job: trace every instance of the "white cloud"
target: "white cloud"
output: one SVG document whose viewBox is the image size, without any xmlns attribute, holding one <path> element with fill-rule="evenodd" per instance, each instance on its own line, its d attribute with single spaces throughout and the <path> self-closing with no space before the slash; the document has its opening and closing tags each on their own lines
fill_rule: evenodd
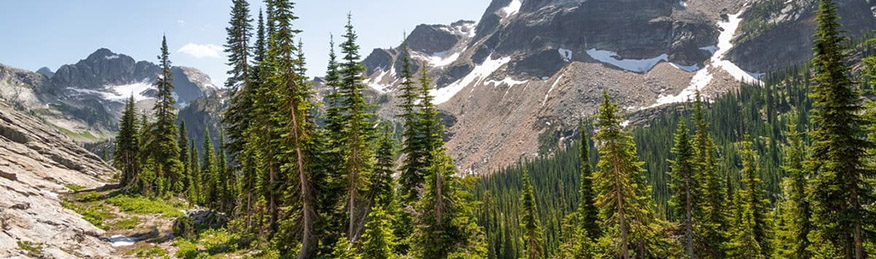
<svg viewBox="0 0 876 259">
<path fill-rule="evenodd" d="M 177 20 L 177 23 L 181 25 L 184 25 L 185 24 L 185 20 Z"/>
<path fill-rule="evenodd" d="M 188 43 L 179 49 L 176 53 L 184 53 L 196 58 L 220 58 L 221 54 L 223 51 L 223 47 L 215 44 L 202 44 Z"/>
</svg>

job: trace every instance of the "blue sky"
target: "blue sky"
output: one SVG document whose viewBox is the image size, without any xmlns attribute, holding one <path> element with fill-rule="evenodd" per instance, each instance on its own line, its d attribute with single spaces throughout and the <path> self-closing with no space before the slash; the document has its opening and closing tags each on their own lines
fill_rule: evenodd
<svg viewBox="0 0 876 259">
<path fill-rule="evenodd" d="M 0 1 L 0 36 L 0 63 L 33 71 L 45 65 L 55 71 L 60 65 L 74 63 L 102 47 L 131 56 L 137 60 L 146 60 L 154 62 L 159 51 L 161 35 L 166 33 L 174 65 L 193 66 L 209 74 L 218 85 L 226 78 L 225 55 L 214 51 L 224 43 L 231 0 L 160 0 L 138 1 L 100 0 L 77 1 L 65 0 L 43 0 L 38 1 Z M 404 31 L 410 32 L 418 24 L 447 24 L 462 19 L 478 21 L 491 0 L 297 0 L 296 12 L 300 19 L 296 25 L 301 29 L 310 76 L 323 75 L 326 65 L 329 34 L 341 36 L 348 12 L 352 12 L 354 25 L 358 33 L 363 57 L 370 53 L 373 48 L 385 48 L 399 45 Z M 263 4 L 257 0 L 250 0 L 254 15 Z"/>
</svg>

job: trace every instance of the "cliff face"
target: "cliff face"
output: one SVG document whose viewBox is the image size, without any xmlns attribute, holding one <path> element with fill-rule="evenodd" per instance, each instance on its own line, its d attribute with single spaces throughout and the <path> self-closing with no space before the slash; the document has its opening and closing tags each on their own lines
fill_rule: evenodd
<svg viewBox="0 0 876 259">
<path fill-rule="evenodd" d="M 710 0 L 493 0 L 478 22 L 461 21 L 450 25 L 420 25 L 405 40 L 417 65 L 424 64 L 435 81 L 433 95 L 447 122 L 448 149 L 463 172 L 485 174 L 512 164 L 522 158 L 537 156 L 540 150 L 556 150 L 559 146 L 542 147 L 544 138 L 559 139 L 548 143 L 560 143 L 569 138 L 580 119 L 590 117 L 596 110 L 603 91 L 607 91 L 629 114 L 648 114 L 648 110 L 667 104 L 685 101 L 698 89 L 710 97 L 734 89 L 741 83 L 758 83 L 763 73 L 808 59 L 812 30 L 812 0 Z M 377 110 L 382 117 L 391 118 L 399 112 L 395 108 L 401 48 L 374 50 L 365 60 L 369 84 L 385 103 Z M 876 28 L 876 21 L 868 0 L 841 0 L 840 10 L 845 25 L 854 33 Z M 631 123 L 643 122 L 633 117 Z"/>
<path fill-rule="evenodd" d="M 4 100 L 14 105 L 18 110 L 26 110 L 52 124 L 67 130 L 76 141 L 85 142 L 99 141 L 113 135 L 125 101 L 133 95 L 140 109 L 145 110 L 150 108 L 157 91 L 153 85 L 160 71 L 158 65 L 145 61 L 136 61 L 131 57 L 105 49 L 100 49 L 74 64 L 63 65 L 55 72 L 45 68 L 35 72 L 0 65 L 0 100 Z M 207 75 L 197 69 L 188 67 L 173 67 L 174 96 L 180 109 L 200 98 L 206 97 L 218 89 Z"/>
<path fill-rule="evenodd" d="M 113 251 L 109 243 L 102 240 L 104 232 L 83 219 L 79 214 L 63 207 L 58 197 L 61 193 L 71 192 L 73 187 L 94 188 L 102 186 L 110 180 L 115 171 L 99 158 L 73 143 L 66 135 L 30 116 L 13 110 L 8 103 L 0 101 L 0 231 L 0 258 L 28 257 L 20 247 L 19 242 L 43 246 L 42 255 L 52 258 L 105 257 Z"/>
</svg>

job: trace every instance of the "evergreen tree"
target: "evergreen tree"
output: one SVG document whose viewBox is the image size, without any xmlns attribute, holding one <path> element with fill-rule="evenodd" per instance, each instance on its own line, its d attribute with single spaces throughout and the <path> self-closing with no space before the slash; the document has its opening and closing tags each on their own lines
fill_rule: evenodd
<svg viewBox="0 0 876 259">
<path fill-rule="evenodd" d="M 249 110 L 252 106 L 250 91 L 251 75 L 252 69 L 249 62 L 251 54 L 250 40 L 252 36 L 252 20 L 250 16 L 248 0 L 232 0 L 232 6 L 229 25 L 226 29 L 227 37 L 224 50 L 228 57 L 227 65 L 232 68 L 227 72 L 229 76 L 224 85 L 231 90 L 231 106 L 226 110 L 223 122 L 227 125 L 229 141 L 229 149 L 232 154 L 236 154 L 243 149 L 243 133 L 250 123 Z M 260 12 L 259 21 L 259 28 L 263 30 L 261 23 L 262 18 Z M 264 37 L 262 33 L 260 40 Z M 264 42 L 257 42 L 258 45 Z M 256 44 L 256 48 L 261 47 Z"/>
<path fill-rule="evenodd" d="M 181 178 L 183 187 L 182 190 L 184 193 L 188 193 L 190 187 L 192 182 L 190 177 L 191 173 L 189 147 L 189 140 L 187 136 L 186 124 L 184 120 L 180 120 L 179 124 L 178 145 L 180 149 L 180 158 L 179 158 L 183 165 L 183 174 Z"/>
<path fill-rule="evenodd" d="M 280 126 L 274 129 L 280 131 L 281 140 L 274 142 L 281 154 L 277 159 L 285 159 L 276 162 L 286 163 L 281 168 L 294 189 L 285 199 L 290 201 L 300 208 L 300 211 L 288 211 L 295 214 L 294 223 L 287 222 L 289 226 L 299 226 L 301 230 L 297 232 L 287 228 L 283 231 L 287 233 L 294 232 L 300 239 L 300 249 L 298 249 L 298 258 L 311 258 L 315 256 L 317 237 L 314 231 L 318 216 L 315 210 L 316 196 L 312 179 L 312 173 L 315 151 L 308 148 L 313 144 L 311 122 L 308 116 L 311 108 L 309 87 L 295 69 L 304 65 L 297 55 L 302 51 L 295 46 L 294 37 L 301 31 L 293 28 L 293 22 L 299 18 L 293 12 L 293 2 L 286 0 L 272 0 L 273 12 L 269 21 L 275 27 L 270 36 L 271 42 L 268 49 L 269 63 L 273 72 L 269 79 L 277 94 L 275 105 L 279 108 L 272 116 Z M 289 239 L 292 235 L 288 234 L 274 241 L 282 245 L 281 252 L 290 252 L 293 244 Z M 274 213 L 279 213 L 277 206 L 280 201 L 275 198 L 272 205 Z M 277 195 L 282 194 L 281 188 L 275 190 Z M 282 183 L 278 178 L 274 178 L 275 182 Z"/>
<path fill-rule="evenodd" d="M 189 160 L 189 169 L 188 182 L 191 183 L 190 187 L 187 192 L 188 200 L 192 203 L 196 204 L 200 204 L 201 200 L 201 194 L 202 182 L 200 162 L 198 151 L 195 145 L 194 140 L 190 140 L 188 156 Z"/>
<path fill-rule="evenodd" d="M 749 204 L 743 201 L 744 194 L 740 193 L 736 197 L 735 201 L 738 218 L 734 230 L 734 234 L 729 242 L 727 254 L 727 258 L 732 259 L 747 259 L 752 258 L 759 259 L 763 259 L 767 258 L 764 254 L 755 233 L 755 226 L 754 211 Z"/>
<path fill-rule="evenodd" d="M 426 184 L 423 197 L 418 201 L 415 230 L 411 237 L 411 257 L 428 259 L 451 258 L 486 258 L 486 249 L 482 229 L 475 223 L 470 194 L 467 191 L 465 179 L 461 179 L 455 176 L 456 172 L 451 159 L 443 148 L 439 147 L 433 151 L 426 176 Z"/>
<path fill-rule="evenodd" d="M 788 126 L 788 130 L 785 135 L 787 142 L 783 148 L 784 159 L 782 168 L 786 176 L 784 180 L 784 199 L 779 207 L 781 211 L 780 216 L 783 224 L 777 224 L 781 229 L 777 230 L 774 257 L 789 258 L 811 258 L 811 254 L 806 250 L 809 245 L 808 234 L 812 228 L 810 220 L 811 210 L 806 195 L 805 187 L 808 176 L 803 168 L 806 152 L 801 133 L 797 129 L 797 124 L 792 122 Z M 791 122 L 797 117 L 790 117 Z"/>
<path fill-rule="evenodd" d="M 658 236 L 660 229 L 655 229 L 661 225 L 655 214 L 653 202 L 650 197 L 650 189 L 643 179 L 643 173 L 642 162 L 638 161 L 634 141 L 620 126 L 621 121 L 616 103 L 611 102 L 607 92 L 603 92 L 604 100 L 599 108 L 598 119 L 599 131 L 594 139 L 602 144 L 599 147 L 600 160 L 598 164 L 599 169 L 594 174 L 594 190 L 598 193 L 595 202 L 600 211 L 604 233 L 600 242 L 608 256 L 627 259 L 637 257 L 663 257 L 667 256 L 661 248 L 666 249 L 671 247 L 660 245 L 668 241 Z"/>
<path fill-rule="evenodd" d="M 694 216 L 700 227 L 698 231 L 701 240 L 697 245 L 699 257 L 710 258 L 721 258 L 725 253 L 719 244 L 727 242 L 726 235 L 729 231 L 728 216 L 724 204 L 728 203 L 733 197 L 725 195 L 727 189 L 722 182 L 724 177 L 718 174 L 717 165 L 716 147 L 710 134 L 709 123 L 706 121 L 702 98 L 697 90 L 695 97 L 693 112 L 693 116 L 695 127 L 695 132 L 693 140 L 693 146 L 695 150 L 695 162 L 699 178 L 697 182 L 700 184 L 699 193 L 701 197 L 701 201 Z"/>
<path fill-rule="evenodd" d="M 577 213 L 580 218 L 580 223 L 591 239 L 596 240 L 601 236 L 601 230 L 599 227 L 599 212 L 595 204 L 595 195 L 593 185 L 592 165 L 590 159 L 590 139 L 585 133 L 585 128 L 583 124 L 579 127 L 581 145 L 580 156 L 580 168 L 581 174 L 579 196 L 579 201 Z"/>
<path fill-rule="evenodd" d="M 375 203 L 368 216 L 368 221 L 365 225 L 365 230 L 361 238 L 362 242 L 359 251 L 360 258 L 379 259 L 385 259 L 396 258 L 393 252 L 393 247 L 395 243 L 391 224 L 393 220 L 381 204 Z"/>
<path fill-rule="evenodd" d="M 671 152 L 675 156 L 675 160 L 669 162 L 672 164 L 670 175 L 672 178 L 670 183 L 673 193 L 669 203 L 672 208 L 674 219 L 682 219 L 683 235 L 683 241 L 687 258 L 696 258 L 694 252 L 695 248 L 694 243 L 695 238 L 693 216 L 694 210 L 697 203 L 695 200 L 698 195 L 695 190 L 700 186 L 696 181 L 695 170 L 695 152 L 692 145 L 686 123 L 683 119 L 679 121 L 677 132 L 674 137 L 674 145 Z"/>
<path fill-rule="evenodd" d="M 523 232 L 525 251 L 525 258 L 532 259 L 544 258 L 544 251 L 542 241 L 542 234 L 541 225 L 537 208 L 533 187 L 530 181 L 529 171 L 523 166 L 523 192 L 520 199 L 522 208 L 521 217 L 521 228 Z"/>
<path fill-rule="evenodd" d="M 378 148 L 376 154 L 376 161 L 377 161 L 371 181 L 372 182 L 370 190 L 372 194 L 372 203 L 383 208 L 389 208 L 395 199 L 395 183 L 393 178 L 395 163 L 394 165 L 395 157 L 394 150 L 395 148 L 394 139 L 387 127 L 383 127 L 384 134 L 380 139 Z"/>
<path fill-rule="evenodd" d="M 355 242 L 359 235 L 359 228 L 362 216 L 362 209 L 357 207 L 361 202 L 360 192 L 367 188 L 370 174 L 373 168 L 374 156 L 370 148 L 370 142 L 373 136 L 372 119 L 374 115 L 367 110 L 371 107 L 365 98 L 363 92 L 367 86 L 363 84 L 365 67 L 360 62 L 359 46 L 356 42 L 358 37 L 354 31 L 352 23 L 352 17 L 348 15 L 348 22 L 346 26 L 345 40 L 342 44 L 343 61 L 340 65 L 341 84 L 339 91 L 342 97 L 341 104 L 344 110 L 344 120 L 346 124 L 343 131 L 345 136 L 345 152 L 346 158 L 344 170 L 347 174 L 347 201 L 346 208 L 348 212 L 347 234 L 351 242 Z"/>
<path fill-rule="evenodd" d="M 182 190 L 181 179 L 183 172 L 183 165 L 179 158 L 180 149 L 176 142 L 177 134 L 175 107 L 176 102 L 172 94 L 174 89 L 171 66 L 166 38 L 163 38 L 159 60 L 160 75 L 154 84 L 158 90 L 155 105 L 153 109 L 156 120 L 151 129 L 149 136 L 148 158 L 155 162 L 154 167 L 155 176 L 154 182 L 150 184 L 158 189 L 145 191 L 154 192 L 161 194 Z"/>
<path fill-rule="evenodd" d="M 120 187 L 126 187 L 130 185 L 135 181 L 139 170 L 140 148 L 140 140 L 138 136 L 140 132 L 139 126 L 137 120 L 137 114 L 133 97 L 132 95 L 126 103 L 124 111 L 119 124 L 119 132 L 115 140 L 115 150 L 113 156 L 113 166 L 121 172 Z"/>
<path fill-rule="evenodd" d="M 335 244 L 332 251 L 331 258 L 343 258 L 360 259 L 356 255 L 349 240 L 346 236 L 342 236 Z"/>
<path fill-rule="evenodd" d="M 417 88 L 412 69 L 409 50 L 406 45 L 402 45 L 402 70 L 399 78 L 401 82 L 399 87 L 401 103 L 397 106 L 401 109 L 401 117 L 404 129 L 402 137 L 403 137 L 402 154 L 404 155 L 401 167 L 399 192 L 406 205 L 416 200 L 419 196 L 418 190 L 422 187 L 425 169 L 423 158 L 424 147 L 422 143 L 423 138 L 419 126 L 419 115 L 416 109 L 420 100 L 421 94 Z"/>
<path fill-rule="evenodd" d="M 230 184 L 234 179 L 233 174 L 231 174 L 227 164 L 227 155 L 224 135 L 220 131 L 219 138 L 219 146 L 217 154 L 217 177 L 216 181 L 218 210 L 227 213 L 232 206 L 232 197 L 231 189 L 229 189 Z"/>
<path fill-rule="evenodd" d="M 740 193 L 743 198 L 741 208 L 743 210 L 741 226 L 737 226 L 737 231 L 751 231 L 755 240 L 758 245 L 758 250 L 761 251 L 762 257 L 767 257 L 771 255 L 771 223 L 768 212 L 769 202 L 766 198 L 766 194 L 762 187 L 762 182 L 759 176 L 758 163 L 758 159 L 750 141 L 745 140 L 741 144 L 740 151 L 742 159 L 743 167 L 741 172 L 744 188 Z M 750 228 L 752 229 L 741 229 L 742 227 Z M 746 135 L 746 139 L 750 138 Z"/>
<path fill-rule="evenodd" d="M 203 161 L 201 164 L 200 182 L 202 187 L 200 189 L 202 190 L 200 200 L 202 201 L 201 204 L 206 206 L 211 209 L 214 209 L 217 201 L 218 191 L 217 185 L 218 177 L 214 148 L 209 130 L 205 129 L 204 135 L 205 139 L 202 146 L 203 156 Z"/>
<path fill-rule="evenodd" d="M 866 237 L 863 227 L 865 219 L 871 218 L 863 203 L 871 194 L 867 193 L 867 185 L 865 179 L 874 177 L 873 171 L 866 167 L 863 160 L 865 150 L 870 144 L 862 138 L 861 127 L 863 123 L 860 113 L 861 109 L 859 97 L 849 76 L 851 70 L 845 62 L 847 57 L 843 45 L 845 41 L 840 26 L 836 3 L 832 0 L 820 0 L 816 19 L 818 23 L 816 27 L 812 65 L 814 72 L 811 97 L 813 102 L 812 121 L 815 127 L 811 134 L 813 141 L 811 155 L 806 164 L 806 170 L 812 174 L 807 191 L 811 203 L 813 231 L 810 232 L 808 238 L 812 243 L 810 250 L 815 258 L 832 258 L 839 257 L 860 259 L 865 257 L 863 244 Z"/>
</svg>

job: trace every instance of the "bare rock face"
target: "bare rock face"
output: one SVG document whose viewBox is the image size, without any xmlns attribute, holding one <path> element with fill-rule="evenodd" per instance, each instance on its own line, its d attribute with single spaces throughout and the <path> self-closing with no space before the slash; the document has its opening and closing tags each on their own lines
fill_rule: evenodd
<svg viewBox="0 0 876 259">
<path fill-rule="evenodd" d="M 103 231 L 86 221 L 77 213 L 63 207 L 58 197 L 60 193 L 70 192 L 69 186 L 80 186 L 86 188 L 94 188 L 102 186 L 109 182 L 114 170 L 95 155 L 78 146 L 63 134 L 33 118 L 14 110 L 7 103 L 0 101 L 0 258 L 31 257 L 58 258 L 81 258 L 108 257 L 113 250 L 109 243 L 100 239 Z M 40 251 L 27 251 L 23 246 L 41 247 Z"/>
<path fill-rule="evenodd" d="M 815 18 L 818 7 L 818 0 L 762 0 L 754 3 L 742 14 L 744 20 L 740 34 L 736 40 L 737 44 L 730 54 L 730 58 L 742 68 L 749 71 L 772 71 L 783 68 L 791 64 L 797 64 L 808 61 L 812 57 L 813 37 L 816 24 Z M 876 27 L 876 1 L 864 0 L 837 0 L 837 5 L 841 23 L 848 37 L 861 37 L 868 33 Z"/>
<path fill-rule="evenodd" d="M 488 174 L 522 159 L 540 155 L 540 136 L 557 132 L 572 132 L 580 118 L 593 116 L 605 90 L 629 115 L 629 125 L 644 124 L 665 105 L 685 101 L 697 90 L 710 97 L 735 89 L 742 83 L 759 83 L 763 73 L 807 60 L 811 50 L 813 0 L 492 0 L 478 22 L 460 22 L 449 25 L 421 25 L 406 39 L 415 65 L 424 64 L 433 80 L 433 95 L 440 111 L 448 117 L 446 146 L 460 172 L 479 174 Z M 400 48 L 374 50 L 363 64 L 368 67 L 366 83 L 378 93 L 378 100 L 388 100 L 377 110 L 382 119 L 389 120 L 399 112 L 395 109 L 401 54 Z M 844 27 L 854 35 L 876 28 L 873 0 L 840 0 L 839 8 Z"/>
</svg>

